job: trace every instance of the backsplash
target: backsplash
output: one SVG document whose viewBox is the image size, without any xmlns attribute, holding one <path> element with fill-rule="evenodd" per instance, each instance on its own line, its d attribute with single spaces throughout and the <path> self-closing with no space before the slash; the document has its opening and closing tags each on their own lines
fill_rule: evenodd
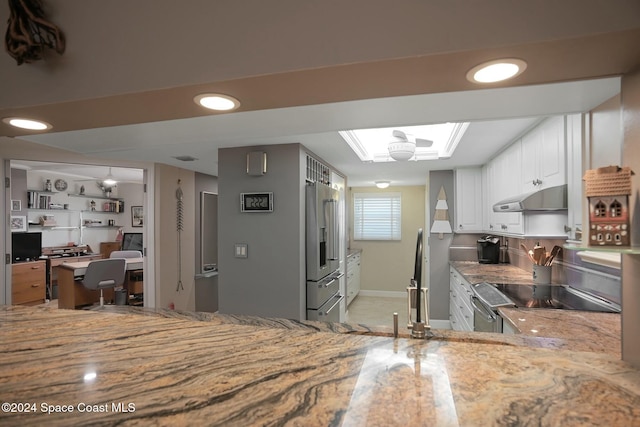
<svg viewBox="0 0 640 427">
<path fill-rule="evenodd" d="M 621 305 L 621 274 L 620 270 L 589 263 L 582 261 L 577 255 L 578 251 L 562 249 L 553 262 L 552 275 L 552 283 L 561 284 L 568 284 L 575 288 L 595 294 Z M 533 270 L 532 262 L 521 246 L 522 242 L 530 250 L 538 243 L 550 252 L 555 244 L 562 247 L 567 241 L 561 239 L 522 239 L 510 237 L 501 237 L 501 244 L 506 251 L 505 258 L 508 263 L 530 272 Z M 487 234 L 454 234 L 449 251 L 450 261 L 478 261 L 476 241 Z"/>
</svg>

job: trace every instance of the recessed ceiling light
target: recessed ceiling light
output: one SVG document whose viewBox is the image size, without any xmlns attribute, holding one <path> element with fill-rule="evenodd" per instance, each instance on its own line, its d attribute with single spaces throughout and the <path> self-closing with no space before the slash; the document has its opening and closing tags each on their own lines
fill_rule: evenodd
<svg viewBox="0 0 640 427">
<path fill-rule="evenodd" d="M 486 62 L 478 65 L 469 70 L 466 76 L 468 80 L 474 83 L 492 83 L 506 80 L 515 77 L 523 72 L 527 66 L 526 62 L 522 60 L 513 58 L 507 58 Z"/>
<path fill-rule="evenodd" d="M 390 181 L 375 181 L 375 184 L 378 188 L 383 189 L 388 188 L 390 184 Z"/>
<path fill-rule="evenodd" d="M 16 117 L 9 117 L 1 119 L 6 123 L 12 126 L 24 129 L 31 130 L 44 130 L 51 129 L 52 125 L 46 122 L 29 119 Z"/>
<path fill-rule="evenodd" d="M 235 98 L 227 95 L 217 94 L 200 94 L 193 99 L 198 104 L 206 108 L 218 111 L 229 111 L 237 109 L 240 105 L 240 101 Z"/>
</svg>

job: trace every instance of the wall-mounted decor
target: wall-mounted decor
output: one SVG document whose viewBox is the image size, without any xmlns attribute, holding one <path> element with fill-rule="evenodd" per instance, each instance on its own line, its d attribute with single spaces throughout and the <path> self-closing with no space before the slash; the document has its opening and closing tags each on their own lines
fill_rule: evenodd
<svg viewBox="0 0 640 427">
<path fill-rule="evenodd" d="M 43 59 L 45 48 L 53 49 L 59 54 L 63 54 L 65 50 L 65 37 L 63 33 L 57 26 L 46 20 L 42 0 L 9 0 L 10 16 L 8 20 L 8 26 L 5 36 L 5 43 L 6 51 L 16 60 L 17 64 L 28 63 Z"/>
<path fill-rule="evenodd" d="M 11 211 L 21 211 L 21 200 L 11 200 Z"/>
<path fill-rule="evenodd" d="M 141 206 L 132 206 L 131 209 L 131 213 L 132 227 L 143 227 L 143 207 Z"/>
<path fill-rule="evenodd" d="M 437 199 L 437 203 L 435 208 L 434 221 L 431 229 L 431 233 L 438 233 L 439 239 L 443 239 L 445 233 L 449 234 L 453 232 L 449 221 L 448 210 L 448 205 L 446 199 L 446 194 L 444 188 L 445 187 L 441 187 Z"/>
<path fill-rule="evenodd" d="M 14 232 L 26 232 L 27 230 L 27 217 L 25 216 L 11 216 L 11 231 Z"/>
<path fill-rule="evenodd" d="M 587 170 L 583 178 L 586 184 L 586 195 L 588 200 L 589 214 L 589 223 L 588 244 L 592 246 L 628 246 L 630 242 L 630 219 L 629 196 L 632 192 L 631 177 L 634 173 L 629 167 L 609 166 L 591 170 Z"/>
</svg>

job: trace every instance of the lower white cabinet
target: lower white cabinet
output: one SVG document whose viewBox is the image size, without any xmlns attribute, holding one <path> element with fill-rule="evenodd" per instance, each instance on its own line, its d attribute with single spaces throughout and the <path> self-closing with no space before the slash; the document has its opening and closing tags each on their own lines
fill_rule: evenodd
<svg viewBox="0 0 640 427">
<path fill-rule="evenodd" d="M 360 275 L 361 255 L 360 251 L 349 255 L 347 259 L 347 280 L 346 291 L 347 293 L 346 298 L 347 302 L 347 306 L 353 301 L 358 294 L 360 290 Z"/>
<path fill-rule="evenodd" d="M 450 268 L 450 320 L 452 329 L 459 331 L 473 331 L 473 310 L 471 304 L 471 297 L 473 294 L 471 286 L 458 271 L 451 267 Z"/>
</svg>

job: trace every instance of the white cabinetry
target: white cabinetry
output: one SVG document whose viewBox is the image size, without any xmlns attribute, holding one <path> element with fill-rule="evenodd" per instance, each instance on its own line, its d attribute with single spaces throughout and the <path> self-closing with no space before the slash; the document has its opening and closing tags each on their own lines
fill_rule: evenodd
<svg viewBox="0 0 640 427">
<path fill-rule="evenodd" d="M 452 329 L 459 331 L 473 331 L 473 310 L 471 306 L 471 297 L 473 293 L 470 285 L 456 269 L 450 266 L 450 320 Z"/>
<path fill-rule="evenodd" d="M 556 116 L 547 119 L 522 138 L 522 164 L 521 173 L 522 193 L 530 193 L 545 188 L 566 184 L 566 168 L 565 164 L 566 154 L 565 121 L 564 116 Z"/>
<path fill-rule="evenodd" d="M 505 199 L 522 193 L 521 187 L 518 178 L 519 170 L 523 160 L 521 140 L 517 140 L 495 159 L 494 186 L 496 189 L 496 198 L 495 203 Z M 516 234 L 523 234 L 523 217 L 521 212 L 495 212 L 493 218 L 493 231 Z M 493 205 L 489 208 L 493 211 Z"/>
<path fill-rule="evenodd" d="M 346 284 L 347 292 L 347 306 L 351 303 L 358 294 L 360 289 L 360 272 L 361 256 L 361 252 L 356 252 L 349 255 L 347 259 L 347 286 Z"/>
<path fill-rule="evenodd" d="M 483 231 L 483 215 L 482 168 L 465 168 L 456 170 L 455 179 L 455 187 L 456 191 L 455 200 L 455 230 L 459 233 L 475 233 Z"/>
<path fill-rule="evenodd" d="M 567 173 L 568 195 L 568 230 L 569 239 L 576 240 L 581 240 L 582 230 L 582 209 L 584 197 L 583 194 L 583 179 L 582 156 L 583 134 L 583 114 L 567 115 Z"/>
</svg>

